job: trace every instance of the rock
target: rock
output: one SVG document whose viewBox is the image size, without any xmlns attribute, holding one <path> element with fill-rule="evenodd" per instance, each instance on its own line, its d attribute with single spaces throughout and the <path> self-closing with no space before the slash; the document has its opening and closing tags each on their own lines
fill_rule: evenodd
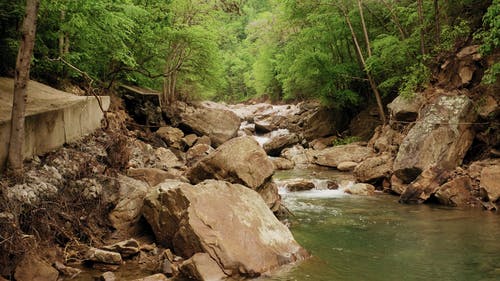
<svg viewBox="0 0 500 281">
<path fill-rule="evenodd" d="M 391 103 L 387 105 L 391 119 L 398 121 L 412 122 L 417 120 L 421 108 L 425 101 L 423 94 L 418 93 L 411 97 L 399 96 L 394 99 Z"/>
<path fill-rule="evenodd" d="M 105 272 L 101 275 L 99 280 L 102 281 L 116 281 L 118 280 L 113 272 L 107 271 L 109 272 Z"/>
<path fill-rule="evenodd" d="M 293 133 L 291 134 L 280 135 L 272 138 L 263 145 L 263 149 L 265 150 L 268 155 L 275 156 L 279 156 L 281 152 L 283 149 L 294 145 L 298 143 L 299 139 L 297 135 Z"/>
<path fill-rule="evenodd" d="M 423 203 L 433 195 L 441 185 L 445 183 L 449 177 L 450 173 L 441 169 L 436 167 L 433 167 L 426 170 L 419 175 L 416 180 L 409 184 L 405 190 L 400 197 L 399 202 L 403 203 L 412 204 L 418 204 Z"/>
<path fill-rule="evenodd" d="M 205 135 L 209 137 L 215 148 L 232 138 L 236 137 L 241 121 L 233 112 L 226 110 L 207 108 L 198 108 L 192 113 L 186 112 L 181 114 L 181 125 L 187 128 L 198 135 Z"/>
<path fill-rule="evenodd" d="M 130 151 L 129 161 L 127 166 L 131 168 L 137 168 L 152 167 L 156 160 L 155 150 L 152 146 L 141 141 L 137 139 L 134 139 L 126 143 L 129 151 Z"/>
<path fill-rule="evenodd" d="M 264 134 L 269 133 L 277 129 L 278 127 L 274 124 L 273 124 L 268 121 L 264 120 L 260 120 L 258 121 L 254 121 L 255 127 L 255 132 L 258 134 Z"/>
<path fill-rule="evenodd" d="M 245 136 L 233 139 L 225 143 L 219 147 L 213 152 L 199 161 L 187 171 L 187 176 L 190 181 L 195 184 L 207 179 L 212 179 L 225 180 L 234 183 L 240 183 L 256 190 L 266 182 L 274 174 L 274 167 L 272 163 L 268 158 L 265 152 L 253 138 Z"/>
<path fill-rule="evenodd" d="M 340 171 L 353 171 L 359 163 L 355 162 L 347 161 L 346 162 L 342 162 L 337 165 L 337 169 Z"/>
<path fill-rule="evenodd" d="M 472 185 L 471 179 L 467 176 L 463 176 L 454 179 L 439 187 L 434 195 L 439 202 L 444 205 L 453 206 L 465 206 L 469 204 L 473 200 L 471 195 Z"/>
<path fill-rule="evenodd" d="M 109 218 L 114 228 L 124 231 L 128 231 L 136 225 L 140 218 L 144 198 L 148 191 L 149 187 L 145 182 L 140 181 L 121 175 L 118 178 L 119 188 L 118 201 L 116 205 L 109 215 Z"/>
<path fill-rule="evenodd" d="M 354 184 L 350 184 L 344 188 L 344 192 L 349 194 L 356 195 L 362 195 L 364 196 L 373 195 L 375 191 L 375 187 L 373 185 L 364 183 L 358 183 Z"/>
<path fill-rule="evenodd" d="M 289 180 L 284 183 L 284 186 L 290 191 L 301 191 L 310 190 L 315 188 L 315 184 L 311 180 L 301 179 L 295 179 L 293 180 Z"/>
<path fill-rule="evenodd" d="M 340 110 L 323 107 L 319 107 L 312 110 L 301 116 L 303 124 L 302 128 L 298 131 L 302 133 L 304 138 L 310 141 L 317 138 L 333 135 L 339 131 L 343 131 L 347 123 L 347 115 L 340 111 Z"/>
<path fill-rule="evenodd" d="M 179 178 L 173 174 L 163 170 L 155 168 L 131 168 L 127 170 L 127 176 L 148 183 L 149 186 L 155 186 L 160 183 L 167 179 L 172 179 Z"/>
<path fill-rule="evenodd" d="M 100 249 L 95 248 L 91 247 L 87 252 L 85 258 L 86 260 L 98 263 L 102 263 L 114 265 L 118 265 L 122 264 L 122 258 L 120 254 L 116 252 L 108 251 Z"/>
<path fill-rule="evenodd" d="M 70 182 L 69 185 L 74 191 L 80 193 L 83 198 L 87 200 L 95 200 L 101 197 L 101 196 L 103 192 L 103 188 L 101 184 L 94 178 L 84 178 L 82 179 Z"/>
<path fill-rule="evenodd" d="M 155 168 L 164 169 L 162 170 L 167 170 L 171 168 L 179 168 L 184 166 L 184 165 L 183 161 L 179 160 L 177 156 L 169 149 L 162 147 L 155 149 L 155 155 L 157 160 L 156 163 Z"/>
<path fill-rule="evenodd" d="M 186 158 L 188 165 L 188 166 L 193 164 L 197 162 L 199 160 L 203 158 L 213 152 L 214 150 L 210 145 L 204 144 L 198 144 L 197 142 L 197 144 L 190 148 L 186 153 Z"/>
<path fill-rule="evenodd" d="M 182 138 L 182 141 L 185 146 L 189 148 L 190 147 L 191 147 L 197 142 L 198 138 L 199 137 L 195 134 L 189 134 Z"/>
<path fill-rule="evenodd" d="M 212 143 L 211 139 L 207 136 L 202 136 L 200 137 L 199 137 L 195 144 L 205 144 L 211 146 L 212 144 Z"/>
<path fill-rule="evenodd" d="M 328 137 L 315 139 L 309 143 L 309 147 L 315 150 L 320 150 L 324 149 L 333 145 L 333 141 L 337 139 L 337 137 L 335 136 L 332 136 Z"/>
<path fill-rule="evenodd" d="M 169 279 L 164 275 L 160 273 L 156 274 L 142 278 L 132 280 L 134 281 L 168 281 Z"/>
<path fill-rule="evenodd" d="M 26 254 L 17 266 L 15 270 L 14 277 L 16 281 L 54 281 L 58 280 L 58 271 L 54 268 L 44 261 L 36 257 Z"/>
<path fill-rule="evenodd" d="M 282 157 L 288 159 L 292 161 L 297 165 L 304 165 L 311 164 L 313 160 L 313 155 L 314 155 L 313 151 L 309 149 L 305 149 L 300 145 L 295 145 L 295 146 L 288 148 L 284 149 L 281 154 Z"/>
<path fill-rule="evenodd" d="M 229 276 L 238 275 L 246 277 L 254 277 L 285 264 L 307 257 L 307 252 L 295 242 L 289 230 L 275 218 L 258 193 L 241 185 L 221 181 L 207 180 L 195 186 L 180 183 L 175 187 L 168 189 L 156 189 L 149 194 L 145 201 L 144 216 L 151 226 L 158 242 L 167 246 L 172 245 L 175 253 L 187 259 L 197 253 L 204 252 L 217 262 L 223 271 Z"/>
<path fill-rule="evenodd" d="M 295 164 L 294 162 L 285 158 L 279 157 L 271 157 L 270 159 L 274 166 L 275 170 L 289 170 L 294 168 Z"/>
<path fill-rule="evenodd" d="M 130 158 L 128 164 L 128 168 L 156 168 L 160 169 L 167 170 L 171 168 L 178 168 L 184 166 L 184 163 L 169 149 L 162 147 L 155 149 L 150 145 L 136 139 L 134 139 L 128 143 L 128 147 L 130 151 Z"/>
<path fill-rule="evenodd" d="M 474 180 L 480 181 L 481 177 L 481 174 L 484 168 L 487 167 L 496 165 L 500 165 L 500 159 L 487 159 L 480 161 L 476 161 L 470 164 L 468 169 L 467 172 L 470 177 Z"/>
<path fill-rule="evenodd" d="M 318 165 L 331 167 L 336 168 L 339 163 L 346 162 L 355 162 L 359 163 L 369 157 L 373 154 L 370 148 L 353 144 L 346 145 L 342 145 L 336 146 L 319 151 L 314 154 L 313 158 L 313 162 Z"/>
<path fill-rule="evenodd" d="M 500 165 L 495 165 L 486 167 L 482 170 L 481 174 L 480 185 L 481 189 L 485 190 L 488 196 L 489 202 L 496 202 L 500 197 Z"/>
<path fill-rule="evenodd" d="M 403 194 L 407 187 L 407 184 L 403 183 L 403 181 L 396 176 L 394 175 L 392 175 L 390 181 L 390 187 L 391 191 L 399 195 Z"/>
<path fill-rule="evenodd" d="M 380 153 L 388 152 L 393 153 L 397 153 L 399 146 L 403 140 L 404 137 L 403 134 L 398 131 L 393 129 L 388 125 L 382 126 L 376 128 L 373 136 L 368 143 L 368 147 L 371 147 L 375 152 Z"/>
<path fill-rule="evenodd" d="M 123 257 L 129 257 L 135 255 L 139 253 L 140 249 L 139 243 L 134 239 L 131 239 L 123 241 L 111 245 L 102 247 L 102 249 L 106 250 L 120 253 Z"/>
<path fill-rule="evenodd" d="M 380 179 L 389 178 L 392 174 L 393 159 L 391 155 L 387 154 L 383 154 L 378 156 L 368 158 L 359 164 L 354 170 L 354 175 L 357 181 L 362 182 L 373 182 Z"/>
<path fill-rule="evenodd" d="M 478 113 L 481 118 L 486 119 L 490 118 L 491 116 L 494 112 L 499 110 L 499 105 L 496 100 L 495 98 L 490 95 L 486 95 L 485 97 L 480 100 L 483 102 L 480 102 L 479 107 L 479 111 Z"/>
<path fill-rule="evenodd" d="M 380 125 L 381 123 L 377 108 L 375 105 L 372 105 L 367 107 L 358 114 L 353 118 L 352 118 L 348 127 L 349 135 L 358 137 L 361 141 L 367 141 L 371 138 L 376 127 Z M 373 114 L 374 109 L 376 113 Z"/>
<path fill-rule="evenodd" d="M 261 196 L 264 201 L 271 211 L 276 212 L 278 211 L 281 205 L 281 197 L 279 194 L 277 185 L 273 182 L 272 181 L 268 181 L 268 182 L 258 189 L 257 191 Z"/>
<path fill-rule="evenodd" d="M 462 59 L 468 56 L 478 53 L 480 45 L 471 45 L 465 47 L 456 54 L 457 58 Z"/>
<path fill-rule="evenodd" d="M 189 259 L 183 262 L 180 268 L 180 270 L 184 277 L 191 280 L 209 281 L 213 281 L 225 279 L 227 276 L 221 269 L 215 260 L 211 258 L 209 254 L 205 253 L 196 253 Z"/>
<path fill-rule="evenodd" d="M 161 273 L 168 277 L 172 277 L 178 274 L 179 272 L 179 270 L 176 265 L 173 264 L 169 259 L 165 258 L 164 258 L 161 264 Z"/>
<path fill-rule="evenodd" d="M 472 79 L 473 75 L 476 70 L 476 68 L 475 67 L 471 67 L 467 65 L 462 65 L 458 70 L 458 74 L 461 80 L 461 84 L 463 85 L 467 85 Z"/>
<path fill-rule="evenodd" d="M 422 171 L 434 166 L 446 169 L 453 169 L 461 163 L 473 140 L 474 134 L 469 123 L 475 120 L 472 103 L 468 97 L 464 95 L 447 96 L 443 95 L 437 98 L 436 102 L 425 108 L 422 114 L 423 118 L 417 122 L 404 139 L 400 147 L 396 158 L 394 162 L 394 173 L 406 183 L 412 182 Z"/>
<path fill-rule="evenodd" d="M 328 180 L 326 183 L 327 189 L 332 190 L 337 190 L 339 188 L 339 184 L 335 181 L 331 180 Z"/>
<path fill-rule="evenodd" d="M 183 146 L 183 144 L 182 140 L 184 136 L 184 133 L 180 129 L 168 126 L 164 127 L 162 127 L 157 130 L 156 133 L 168 146 L 181 150 Z"/>
<path fill-rule="evenodd" d="M 62 263 L 56 261 L 53 265 L 62 275 L 66 276 L 70 279 L 72 279 L 82 272 L 80 269 L 67 266 Z"/>
</svg>

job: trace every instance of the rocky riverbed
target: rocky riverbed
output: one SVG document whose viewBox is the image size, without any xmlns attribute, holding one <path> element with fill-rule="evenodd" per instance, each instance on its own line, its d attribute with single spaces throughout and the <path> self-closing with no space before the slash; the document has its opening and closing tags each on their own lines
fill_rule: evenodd
<svg viewBox="0 0 500 281">
<path fill-rule="evenodd" d="M 227 105 L 210 102 L 178 103 L 164 110 L 161 116 L 155 111 L 158 127 L 130 126 L 134 121 L 122 110 L 108 113 L 109 128 L 98 131 L 85 139 L 29 161 L 23 182 L 16 182 L 7 177 L 2 179 L 0 227 L 2 257 L 0 275 L 13 280 L 69 280 L 77 276 L 96 277 L 102 280 L 163 280 L 189 278 L 197 280 L 217 280 L 225 278 L 250 278 L 268 274 L 284 265 L 307 259 L 310 254 L 297 243 L 283 221 L 290 212 L 282 200 L 277 183 L 273 178 L 274 171 L 320 167 L 311 174 L 334 170 L 346 175 L 345 179 L 323 179 L 320 184 L 324 190 L 340 189 L 343 193 L 370 196 L 380 191 L 398 196 L 401 203 L 429 203 L 460 207 L 475 207 L 496 211 L 500 196 L 500 160 L 496 158 L 497 136 L 485 136 L 485 131 L 498 133 L 498 97 L 490 96 L 489 102 L 477 106 L 472 96 L 462 91 L 449 91 L 435 88 L 412 99 L 396 98 L 388 107 L 392 121 L 376 128 L 373 135 L 358 129 L 377 127 L 376 114 L 368 109 L 350 121 L 342 112 L 311 102 L 279 106 L 262 103 Z M 277 182 L 292 193 L 317 188 L 319 181 L 308 178 Z M 140 268 L 141 276 L 121 276 L 121 271 L 131 267 Z M 487 150 L 477 148 L 482 139 L 490 142 Z M 490 128 L 476 127 L 477 123 L 489 123 Z M 357 134 L 359 138 L 346 138 Z"/>
</svg>

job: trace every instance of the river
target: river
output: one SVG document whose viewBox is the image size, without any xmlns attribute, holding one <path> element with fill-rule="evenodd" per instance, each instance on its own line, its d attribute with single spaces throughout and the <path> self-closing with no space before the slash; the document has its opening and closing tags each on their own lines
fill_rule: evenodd
<svg viewBox="0 0 500 281">
<path fill-rule="evenodd" d="M 281 190 L 284 203 L 294 214 L 290 222 L 292 231 L 297 241 L 312 253 L 312 258 L 299 264 L 273 273 L 272 277 L 259 278 L 260 281 L 269 280 L 282 281 L 286 280 L 337 281 L 365 280 L 369 281 L 406 280 L 465 280 L 500 280 L 500 218 L 497 214 L 475 209 L 458 209 L 427 205 L 402 205 L 397 202 L 397 197 L 381 193 L 374 196 L 351 196 L 340 191 L 324 190 L 316 190 L 301 192 L 288 192 Z M 274 179 L 278 181 L 298 177 L 333 178 L 341 179 L 347 175 L 333 171 L 321 171 L 295 170 L 277 172 Z"/>
</svg>

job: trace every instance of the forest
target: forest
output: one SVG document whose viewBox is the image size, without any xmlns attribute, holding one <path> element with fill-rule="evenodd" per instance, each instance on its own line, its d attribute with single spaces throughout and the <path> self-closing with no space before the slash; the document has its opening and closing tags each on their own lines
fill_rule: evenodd
<svg viewBox="0 0 500 281">
<path fill-rule="evenodd" d="M 500 280 L 500 245 L 498 241 L 500 196 L 500 0 L 40 0 L 6 1 L 0 1 L 0 248 L 0 281 L 129 280 L 262 280 Z"/>
<path fill-rule="evenodd" d="M 433 71 L 448 54 L 467 44 L 474 43 L 481 44 L 481 53 L 488 55 L 500 46 L 500 1 L 444 0 L 423 1 L 359 0 L 329 1 L 321 0 L 285 1 L 269 0 L 128 0 L 118 1 L 96 0 L 84 1 L 52 0 L 41 1 L 31 74 L 32 78 L 60 88 L 73 84 L 99 91 L 106 91 L 121 83 L 150 88 L 161 92 L 165 102 L 198 98 L 234 102 L 263 96 L 274 101 L 317 99 L 327 104 L 342 108 L 356 108 L 372 96 L 393 97 L 399 94 L 409 96 L 425 87 L 433 79 Z M 0 76 L 13 76 L 24 9 L 24 1 L 1 1 L 0 7 Z M 492 66 L 483 80 L 492 84 L 498 77 L 500 67 L 498 63 Z"/>
</svg>

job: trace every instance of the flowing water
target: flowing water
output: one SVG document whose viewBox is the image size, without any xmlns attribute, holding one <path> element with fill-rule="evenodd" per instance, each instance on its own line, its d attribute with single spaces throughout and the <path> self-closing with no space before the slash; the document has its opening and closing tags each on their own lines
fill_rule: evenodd
<svg viewBox="0 0 500 281">
<path fill-rule="evenodd" d="M 274 273 L 272 277 L 263 278 L 259 280 L 299 280 L 323 281 L 390 280 L 500 280 L 500 215 L 479 210 L 456 209 L 425 205 L 402 205 L 397 202 L 397 197 L 383 194 L 367 197 L 347 195 L 337 190 L 315 190 L 303 192 L 288 192 L 281 190 L 284 203 L 296 215 L 291 220 L 291 229 L 297 241 L 312 253 L 313 257 L 299 264 Z M 342 179 L 345 175 L 340 173 L 321 171 L 295 170 L 279 172 L 274 176 L 277 181 L 297 177 L 302 178 L 306 177 Z"/>
</svg>

